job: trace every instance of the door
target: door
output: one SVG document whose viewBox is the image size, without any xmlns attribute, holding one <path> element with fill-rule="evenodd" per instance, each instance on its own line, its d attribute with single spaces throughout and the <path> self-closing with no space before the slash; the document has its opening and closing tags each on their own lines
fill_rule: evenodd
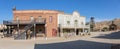
<svg viewBox="0 0 120 49">
<path fill-rule="evenodd" d="M 79 34 L 79 30 L 77 28 L 76 33 L 77 36 Z"/>
<path fill-rule="evenodd" d="M 57 36 L 57 30 L 56 29 L 52 29 L 52 36 Z"/>
</svg>

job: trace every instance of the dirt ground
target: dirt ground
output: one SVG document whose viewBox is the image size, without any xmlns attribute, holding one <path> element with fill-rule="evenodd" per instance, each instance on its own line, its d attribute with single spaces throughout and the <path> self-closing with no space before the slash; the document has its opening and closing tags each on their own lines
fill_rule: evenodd
<svg viewBox="0 0 120 49">
<path fill-rule="evenodd" d="M 34 39 L 34 38 L 27 40 L 15 40 L 12 38 L 0 38 L 0 49 L 110 49 L 111 47 L 111 45 L 116 44 L 120 44 L 120 35 L 119 37 L 120 33 L 119 31 L 115 31 L 117 32 L 91 32 L 91 34 L 89 37 L 88 35 L 84 36 L 78 36 L 67 38 L 61 37 L 57 37 L 47 38 L 47 41 L 46 39 L 42 37 L 41 39 L 41 37 Z"/>
</svg>

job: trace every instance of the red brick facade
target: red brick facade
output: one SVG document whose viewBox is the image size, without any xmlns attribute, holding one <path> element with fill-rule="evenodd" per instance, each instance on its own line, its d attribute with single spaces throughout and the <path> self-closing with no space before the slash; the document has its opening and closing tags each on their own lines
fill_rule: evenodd
<svg viewBox="0 0 120 49">
<path fill-rule="evenodd" d="M 57 21 L 58 23 L 57 17 L 59 12 L 60 13 L 59 11 L 49 10 L 13 10 L 13 16 L 14 14 L 13 20 L 17 20 L 17 16 L 19 19 L 20 20 L 29 20 L 30 22 L 31 18 L 31 15 L 34 19 L 38 19 L 39 16 L 41 16 L 41 17 L 46 19 L 46 26 L 45 24 L 46 28 L 46 31 L 45 31 L 47 35 L 47 37 L 51 37 L 54 36 L 52 32 L 53 32 L 54 28 L 57 32 L 58 28 L 57 25 L 58 27 Z M 39 27 L 35 27 L 38 29 L 39 29 Z"/>
</svg>

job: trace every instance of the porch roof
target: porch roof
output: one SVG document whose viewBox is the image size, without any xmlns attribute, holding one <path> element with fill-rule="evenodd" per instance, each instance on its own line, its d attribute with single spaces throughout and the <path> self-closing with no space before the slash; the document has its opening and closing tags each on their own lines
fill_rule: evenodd
<svg viewBox="0 0 120 49">
<path fill-rule="evenodd" d="M 18 21 L 14 20 L 12 21 L 3 21 L 3 24 L 6 25 L 19 25 L 17 24 L 21 25 L 34 24 L 45 24 L 45 22 L 43 21 L 32 21 L 34 22 L 26 20 Z"/>
</svg>

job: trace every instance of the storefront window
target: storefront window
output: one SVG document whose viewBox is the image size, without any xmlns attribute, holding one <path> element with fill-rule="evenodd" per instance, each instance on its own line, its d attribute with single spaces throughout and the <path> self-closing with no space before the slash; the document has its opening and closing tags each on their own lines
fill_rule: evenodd
<svg viewBox="0 0 120 49">
<path fill-rule="evenodd" d="M 39 28 L 38 33 L 42 33 L 42 29 L 40 29 Z"/>
</svg>

